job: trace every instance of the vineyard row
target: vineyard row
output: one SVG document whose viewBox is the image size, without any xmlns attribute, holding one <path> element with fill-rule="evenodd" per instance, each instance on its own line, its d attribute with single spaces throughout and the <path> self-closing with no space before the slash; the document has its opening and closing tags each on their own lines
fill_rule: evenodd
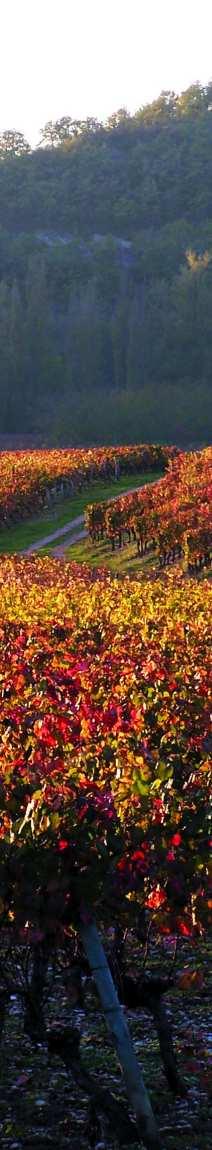
<svg viewBox="0 0 212 1150">
<path fill-rule="evenodd" d="M 52 503 L 67 496 L 72 497 L 83 488 L 96 480 L 106 481 L 113 479 L 118 479 L 121 475 L 160 470 L 164 473 L 170 460 L 174 459 L 177 449 L 173 447 L 163 447 L 159 445 L 144 445 L 120 447 L 106 447 L 87 449 L 34 450 L 32 451 L 2 452 L 0 456 L 0 526 L 6 526 L 45 509 Z"/>
<path fill-rule="evenodd" d="M 116 546 L 120 548 L 133 540 L 136 544 L 138 553 L 141 557 L 148 551 L 154 551 L 159 559 L 161 567 L 182 557 L 190 572 L 200 566 L 209 566 L 212 558 L 212 447 L 199 452 L 179 455 L 169 460 L 168 470 L 164 476 L 152 485 L 147 485 L 138 491 L 107 502 L 88 506 L 85 513 L 85 521 L 92 543 L 106 539 L 114 551 Z"/>
</svg>

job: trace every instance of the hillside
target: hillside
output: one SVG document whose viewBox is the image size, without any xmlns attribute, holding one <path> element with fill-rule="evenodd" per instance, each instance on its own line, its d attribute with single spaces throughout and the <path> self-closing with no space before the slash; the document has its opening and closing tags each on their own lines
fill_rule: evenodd
<svg viewBox="0 0 212 1150">
<path fill-rule="evenodd" d="M 212 296 L 212 183 L 211 112 L 212 88 L 195 85 L 180 97 L 165 93 L 153 104 L 140 110 L 132 118 L 123 109 L 103 125 L 92 121 L 76 124 L 68 117 L 44 127 L 40 146 L 32 152 L 21 134 L 4 132 L 0 139 L 0 364 L 1 433 L 43 433 L 47 442 L 94 442 L 145 439 L 177 440 L 181 445 L 209 441 L 212 429 L 210 393 L 212 346 L 211 312 Z"/>
</svg>

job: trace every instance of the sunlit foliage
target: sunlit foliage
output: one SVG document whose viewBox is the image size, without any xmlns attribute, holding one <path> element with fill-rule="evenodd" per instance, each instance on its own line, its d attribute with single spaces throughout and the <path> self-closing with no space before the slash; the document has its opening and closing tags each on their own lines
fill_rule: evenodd
<svg viewBox="0 0 212 1150">
<path fill-rule="evenodd" d="M 175 458 L 176 448 L 142 444 L 128 447 L 107 447 L 86 449 L 34 450 L 30 451 L 0 452 L 0 526 L 4 526 L 24 517 L 34 514 L 48 506 L 48 494 L 54 499 L 61 498 L 67 493 L 71 495 L 80 490 L 82 486 L 96 479 L 113 477 L 121 473 L 152 470 L 165 469 L 170 458 Z"/>
<path fill-rule="evenodd" d="M 130 920 L 143 910 L 159 932 L 176 931 L 186 936 L 203 930 L 208 921 L 210 907 L 207 882 L 209 850 L 208 816 L 209 758 L 211 586 L 207 580 L 201 584 L 170 572 L 153 583 L 117 582 L 102 570 L 96 577 L 87 569 L 52 558 L 3 558 L 0 565 L 1 617 L 0 815 L 1 909 L 2 923 L 36 938 L 45 933 L 67 931 L 79 912 L 92 905 L 103 921 Z"/>
<path fill-rule="evenodd" d="M 212 552 L 212 448 L 208 447 L 202 451 L 178 455 L 170 461 L 168 472 L 152 486 L 147 485 L 140 491 L 120 497 L 116 502 L 112 501 L 100 505 L 94 504 L 86 509 L 85 518 L 91 539 L 96 539 L 106 537 L 114 549 L 116 542 L 120 545 L 132 538 L 136 541 L 139 554 L 143 554 L 148 550 L 154 550 L 159 557 L 161 564 L 184 557 L 190 570 L 197 564 L 210 565 Z"/>
</svg>

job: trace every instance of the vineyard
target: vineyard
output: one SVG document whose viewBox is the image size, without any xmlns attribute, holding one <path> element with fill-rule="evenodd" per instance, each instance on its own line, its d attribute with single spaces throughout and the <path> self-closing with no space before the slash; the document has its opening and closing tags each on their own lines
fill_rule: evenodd
<svg viewBox="0 0 212 1150">
<path fill-rule="evenodd" d="M 175 1130 L 160 1135 L 143 1078 L 131 1046 L 125 1019 L 127 1011 L 134 1011 L 148 1013 L 151 1039 L 155 1027 L 160 1052 L 157 1074 L 161 1084 L 160 1060 L 175 1102 L 188 1106 L 190 1126 L 186 1150 L 196 1145 L 187 1095 L 192 1083 L 181 1058 L 177 1060 L 178 1030 L 173 1044 L 170 1016 L 170 996 L 197 995 L 202 1017 L 205 981 L 199 957 L 207 945 L 212 906 L 209 879 L 210 834 L 209 807 L 211 776 L 211 624 L 212 586 L 206 570 L 203 582 L 195 578 L 195 561 L 209 565 L 211 543 L 209 514 L 212 449 L 185 456 L 170 449 L 146 448 L 51 453 L 33 453 L 35 469 L 30 482 L 30 459 L 17 452 L 17 471 L 12 475 L 13 457 L 7 456 L 11 485 L 7 502 L 4 495 L 4 514 L 27 514 L 50 483 L 72 482 L 76 465 L 76 484 L 91 478 L 94 468 L 129 468 L 158 469 L 168 469 L 162 479 L 139 492 L 88 509 L 89 536 L 106 534 L 109 546 L 123 545 L 132 532 L 140 552 L 154 548 L 167 569 L 139 582 L 125 577 L 117 581 L 103 568 L 92 572 L 88 566 L 42 556 L 2 556 L 0 562 L 0 1031 L 7 1034 L 9 1004 L 19 1000 L 23 1031 L 22 1043 L 45 1053 L 45 1072 L 48 1083 L 53 1059 L 59 1059 L 83 1099 L 89 1099 L 83 1129 L 75 1138 L 75 1127 L 69 1113 L 67 1130 L 61 1117 L 61 1148 L 78 1145 L 84 1150 L 93 1146 L 144 1146 L 152 1150 L 176 1150 Z M 95 989 L 96 985 L 125 1079 L 132 1119 L 114 1065 L 115 1089 L 99 1085 L 99 1072 L 91 1075 L 84 1057 L 91 1008 L 103 1060 L 104 1044 Z M 202 1063 L 203 1087 L 197 1085 L 203 1105 L 209 1074 L 206 1050 Z M 182 557 L 190 571 L 168 567 L 168 558 Z M 162 1074 L 163 1120 L 168 1105 Z M 15 1139 L 6 1134 L 2 1145 L 12 1150 Z M 60 1015 L 65 993 L 67 1000 L 65 1026 Z"/>
<path fill-rule="evenodd" d="M 0 463 L 0 527 L 12 524 L 26 517 L 36 514 L 47 506 L 50 498 L 54 501 L 59 497 L 73 494 L 98 478 L 107 479 L 115 475 L 153 470 L 165 470 L 170 459 L 175 457 L 176 449 L 153 445 L 129 446 L 130 447 L 80 449 L 40 450 L 9 452 L 2 452 Z"/>
<path fill-rule="evenodd" d="M 76 853 L 79 849 L 76 885 L 80 884 L 82 871 L 82 899 L 87 891 L 104 919 L 109 867 L 110 881 L 119 891 L 117 910 L 120 917 L 120 894 L 126 890 L 138 890 L 140 906 L 158 908 L 160 930 L 176 929 L 186 936 L 202 927 L 208 916 L 206 877 L 208 855 L 205 802 L 208 785 L 208 740 L 210 705 L 210 628 L 211 586 L 192 582 L 185 588 L 183 578 L 169 576 L 166 586 L 159 581 L 144 588 L 126 581 L 120 586 L 102 572 L 102 579 L 92 579 L 88 572 L 48 559 L 15 560 L 1 562 L 1 691 L 0 754 L 2 815 L 1 846 L 13 843 L 13 852 L 17 849 L 15 892 L 6 910 L 10 920 L 12 907 L 19 926 L 24 929 L 26 914 L 23 886 L 21 897 L 17 882 L 18 856 L 23 843 L 31 849 L 34 836 L 40 844 L 50 837 L 54 856 L 53 865 L 57 869 L 58 851 L 67 849 L 69 863 L 68 894 L 65 887 L 58 920 L 55 912 L 54 930 L 72 918 L 72 894 L 69 882 L 71 870 L 74 890 Z M 41 929 L 39 898 L 34 905 L 31 891 L 32 929 Z M 45 900 L 45 927 L 48 932 L 48 905 Z M 3 899 L 1 909 L 5 920 L 6 909 Z M 176 863 L 178 871 L 177 888 L 175 879 Z"/>
<path fill-rule="evenodd" d="M 212 449 L 208 448 L 200 452 L 178 455 L 170 460 L 167 473 L 153 485 L 148 485 L 139 492 L 123 496 L 115 501 L 88 506 L 85 515 L 85 520 L 92 542 L 106 539 L 114 552 L 116 545 L 120 548 L 131 541 L 135 541 L 138 553 L 141 557 L 152 552 L 157 556 L 161 567 L 183 558 L 187 568 L 191 573 L 204 566 L 209 567 L 212 559 Z"/>
</svg>

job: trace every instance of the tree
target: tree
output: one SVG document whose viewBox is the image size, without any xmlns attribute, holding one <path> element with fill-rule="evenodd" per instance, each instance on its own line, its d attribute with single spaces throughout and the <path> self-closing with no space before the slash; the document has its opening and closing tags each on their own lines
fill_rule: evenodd
<svg viewBox="0 0 212 1150">
<path fill-rule="evenodd" d="M 48 121 L 41 131 L 41 145 L 43 144 L 48 147 L 66 146 L 74 139 L 83 134 L 83 132 L 89 131 L 94 132 L 97 121 L 91 119 L 86 121 L 73 120 L 69 115 L 55 121 Z"/>
<path fill-rule="evenodd" d="M 176 103 L 176 109 L 177 115 L 184 116 L 198 116 L 207 111 L 208 106 L 207 89 L 204 88 L 197 82 L 181 93 L 178 97 Z"/>
<path fill-rule="evenodd" d="M 141 107 L 136 113 L 135 118 L 139 123 L 143 123 L 146 125 L 155 123 L 153 122 L 163 121 L 175 114 L 177 97 L 173 91 L 162 91 L 158 98 L 150 104 L 141 106 Z"/>
<path fill-rule="evenodd" d="M 48 120 L 44 126 L 44 128 L 40 129 L 40 135 L 41 137 L 40 142 L 40 146 L 44 145 L 51 148 L 58 146 L 59 141 L 58 138 L 58 134 L 55 128 L 55 124 L 52 120 Z"/>
<path fill-rule="evenodd" d="M 9 355 L 8 351 L 9 337 L 9 318 L 10 296 L 8 285 L 3 280 L 0 285 L 0 361 L 1 365 L 0 378 L 1 415 L 3 428 L 8 423 L 10 423 L 10 393 L 9 370 Z"/>
<path fill-rule="evenodd" d="M 113 358 L 113 382 L 115 387 L 120 391 L 125 389 L 127 381 L 127 364 L 129 337 L 129 304 L 126 294 L 118 298 L 111 321 L 111 331 Z"/>
<path fill-rule="evenodd" d="M 10 293 L 9 319 L 8 330 L 8 345 L 9 367 L 10 391 L 11 417 L 15 431 L 22 424 L 22 410 L 25 400 L 25 385 L 24 356 L 25 352 L 24 343 L 25 336 L 24 329 L 24 317 L 23 306 L 18 285 L 14 280 Z"/>
<path fill-rule="evenodd" d="M 86 133 L 91 134 L 95 134 L 100 131 L 102 131 L 103 126 L 101 121 L 99 121 L 94 117 L 87 117 L 85 121 L 83 121 L 83 131 Z"/>
<path fill-rule="evenodd" d="M 10 130 L 5 130 L 0 136 L 0 158 L 3 159 L 10 157 L 19 157 L 28 155 L 31 151 L 29 143 L 26 140 L 23 134 L 19 132 Z"/>
<path fill-rule="evenodd" d="M 11 130 L 0 135 L 0 197 L 1 201 L 0 274 L 3 285 L 1 324 L 2 356 L 2 396 L 17 391 L 21 406 L 19 418 L 26 419 L 26 394 L 32 386 L 31 405 L 44 417 L 41 397 L 42 385 L 47 420 L 51 394 L 57 420 L 56 398 L 62 388 L 64 406 L 74 394 L 79 419 L 78 390 L 87 397 L 100 389 L 110 412 L 111 435 L 117 395 L 123 391 L 123 416 L 127 435 L 126 394 L 136 388 L 136 401 L 143 411 L 145 379 L 147 407 L 154 410 L 161 436 L 162 420 L 158 389 L 166 386 L 167 427 L 177 427 L 173 388 L 179 387 L 179 406 L 184 387 L 193 427 L 195 416 L 188 388 L 195 387 L 196 426 L 204 427 L 197 402 L 198 384 L 204 389 L 205 409 L 208 413 L 210 380 L 212 279 L 211 272 L 212 232 L 211 193 L 212 178 L 211 131 L 212 82 L 205 86 L 192 84 L 186 92 L 162 91 L 159 98 L 130 116 L 126 108 L 120 108 L 102 124 L 92 116 L 81 120 L 67 116 L 47 121 L 41 134 L 42 146 L 31 152 L 22 134 Z M 131 427 L 137 427 L 134 398 L 131 413 Z M 149 416 L 145 427 L 154 429 Z M 100 409 L 96 408 L 96 418 L 101 422 Z M 208 418 L 205 414 L 206 435 Z"/>
<path fill-rule="evenodd" d="M 125 128 L 125 127 L 129 128 L 130 120 L 131 118 L 129 113 L 125 107 L 122 107 L 117 110 L 118 111 L 113 113 L 107 118 L 105 126 L 108 131 Z"/>
<path fill-rule="evenodd" d="M 51 375 L 49 371 L 51 360 L 50 327 L 51 327 L 45 263 L 41 256 L 36 256 L 29 261 L 26 289 L 25 336 L 25 361 L 29 392 L 33 398 L 35 386 L 37 393 L 42 393 L 43 389 L 51 389 Z"/>
</svg>

